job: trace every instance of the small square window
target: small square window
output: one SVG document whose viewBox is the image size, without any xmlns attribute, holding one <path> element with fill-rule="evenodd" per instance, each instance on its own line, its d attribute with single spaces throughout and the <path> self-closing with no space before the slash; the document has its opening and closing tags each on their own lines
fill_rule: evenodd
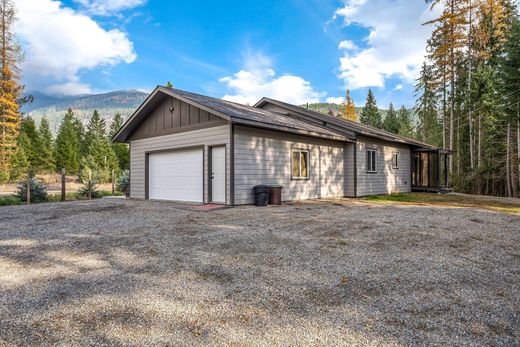
<svg viewBox="0 0 520 347">
<path fill-rule="evenodd" d="M 392 155 L 392 168 L 395 169 L 399 169 L 399 152 L 393 152 Z"/>
<path fill-rule="evenodd" d="M 367 149 L 366 164 L 367 165 L 366 169 L 367 173 L 377 173 L 377 153 L 376 149 Z"/>
<path fill-rule="evenodd" d="M 305 150 L 293 149 L 291 155 L 291 167 L 292 165 L 291 173 L 292 171 L 291 178 L 294 179 L 309 179 L 309 151 Z"/>
</svg>

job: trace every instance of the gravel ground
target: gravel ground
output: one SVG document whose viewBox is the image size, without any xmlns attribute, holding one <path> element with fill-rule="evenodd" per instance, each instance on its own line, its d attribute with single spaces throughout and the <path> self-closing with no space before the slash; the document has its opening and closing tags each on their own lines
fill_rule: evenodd
<svg viewBox="0 0 520 347">
<path fill-rule="evenodd" d="M 184 206 L 172 203 L 104 199 L 90 202 L 74 202 L 0 208 L 0 345 L 289 345 L 520 345 L 520 216 L 474 209 L 379 205 L 347 199 L 325 202 L 310 202 L 263 208 L 249 206 L 208 212 L 191 211 Z"/>
</svg>

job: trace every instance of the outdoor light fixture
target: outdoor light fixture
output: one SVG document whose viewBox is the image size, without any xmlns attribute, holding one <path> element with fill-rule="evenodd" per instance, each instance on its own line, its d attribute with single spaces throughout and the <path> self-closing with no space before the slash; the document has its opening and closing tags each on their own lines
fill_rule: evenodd
<svg viewBox="0 0 520 347">
<path fill-rule="evenodd" d="M 169 108 L 169 111 L 172 113 L 174 111 L 174 107 L 173 106 Z"/>
</svg>

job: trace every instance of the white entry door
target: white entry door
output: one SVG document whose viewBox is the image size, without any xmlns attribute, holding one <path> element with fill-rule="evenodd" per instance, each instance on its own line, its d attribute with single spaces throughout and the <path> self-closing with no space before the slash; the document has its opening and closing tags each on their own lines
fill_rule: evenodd
<svg viewBox="0 0 520 347">
<path fill-rule="evenodd" d="M 211 150 L 211 198 L 213 203 L 225 203 L 226 197 L 225 191 L 226 187 L 226 158 L 225 149 L 224 145 L 219 147 L 212 147 Z"/>
<path fill-rule="evenodd" d="M 203 202 L 203 149 L 190 149 L 167 152 L 153 153 L 149 154 L 149 199 L 193 202 Z"/>
</svg>

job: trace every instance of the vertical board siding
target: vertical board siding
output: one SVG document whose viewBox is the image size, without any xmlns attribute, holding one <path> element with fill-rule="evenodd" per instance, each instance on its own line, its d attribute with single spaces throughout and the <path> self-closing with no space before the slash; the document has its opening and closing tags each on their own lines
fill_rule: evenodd
<svg viewBox="0 0 520 347">
<path fill-rule="evenodd" d="M 344 195 L 344 160 L 343 143 L 301 136 L 237 126 L 235 130 L 234 140 L 235 152 L 235 204 L 249 204 L 254 203 L 253 186 L 260 184 L 280 184 L 284 186 L 282 193 L 282 200 L 286 201 L 330 197 L 340 197 Z M 309 166 L 311 177 L 307 180 L 291 180 L 291 148 L 306 149 L 310 151 Z"/>
<path fill-rule="evenodd" d="M 396 192 L 411 192 L 411 154 L 409 146 L 372 139 L 364 138 L 357 138 L 357 190 L 358 196 L 365 196 L 383 194 L 388 194 Z M 366 148 L 373 148 L 377 150 L 377 173 L 366 173 Z M 391 161 L 393 152 L 399 152 L 399 169 L 393 169 Z"/>
<path fill-rule="evenodd" d="M 171 150 L 199 146 L 204 146 L 204 202 L 208 202 L 208 159 L 209 147 L 215 145 L 226 145 L 226 203 L 230 204 L 229 181 L 230 174 L 229 169 L 230 148 L 229 144 L 230 140 L 230 125 L 226 125 L 216 126 L 191 131 L 136 140 L 130 142 L 130 169 L 131 173 L 130 180 L 130 190 L 132 198 L 145 198 L 145 162 L 146 152 L 173 149 Z"/>
<path fill-rule="evenodd" d="M 184 131 L 189 131 L 206 126 L 206 123 L 211 123 L 227 124 L 224 120 L 203 110 L 172 97 L 167 97 L 153 109 L 141 124 L 130 136 L 130 141 L 139 139 L 176 133 Z"/>
</svg>

